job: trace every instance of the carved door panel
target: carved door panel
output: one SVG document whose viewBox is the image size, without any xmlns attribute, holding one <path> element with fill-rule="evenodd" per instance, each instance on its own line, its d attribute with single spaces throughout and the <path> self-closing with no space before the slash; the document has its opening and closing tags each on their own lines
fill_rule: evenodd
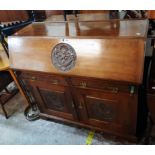
<svg viewBox="0 0 155 155">
<path fill-rule="evenodd" d="M 95 90 L 85 89 L 78 89 L 77 87 L 77 90 L 78 108 L 80 120 L 85 123 L 107 130 L 112 130 L 117 132 L 134 133 L 136 132 L 136 121 L 137 99 L 137 95 L 135 94 L 131 96 L 130 95 L 129 93 L 117 92 L 119 93 L 105 92 Z"/>
<path fill-rule="evenodd" d="M 29 84 L 30 84 L 32 88 L 31 92 L 32 91 L 39 107 L 41 113 L 53 116 L 55 116 L 71 120 L 73 120 L 77 118 L 76 113 L 74 108 L 74 104 L 68 87 L 66 86 L 67 87 L 60 85 L 55 85 L 47 82 L 35 81 L 31 81 L 30 79 Z"/>
</svg>

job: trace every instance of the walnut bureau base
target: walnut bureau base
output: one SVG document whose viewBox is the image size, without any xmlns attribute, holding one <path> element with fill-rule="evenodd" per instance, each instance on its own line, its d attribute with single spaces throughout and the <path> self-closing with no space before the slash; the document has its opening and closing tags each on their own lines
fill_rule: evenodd
<svg viewBox="0 0 155 155">
<path fill-rule="evenodd" d="M 137 119 L 138 101 L 138 87 L 134 87 L 130 85 L 114 82 L 100 80 L 88 78 L 62 76 L 44 73 L 20 71 L 17 71 L 20 79 L 25 83 L 25 86 L 34 98 L 35 101 L 39 107 L 40 111 L 40 116 L 53 119 L 59 120 L 67 123 L 71 123 L 76 124 L 89 128 L 93 128 L 100 131 L 104 131 L 121 137 L 126 138 L 132 141 L 136 141 L 137 123 L 136 117 Z M 143 116 L 140 117 L 143 118 Z"/>
<path fill-rule="evenodd" d="M 97 130 L 133 141 L 136 141 L 144 131 L 146 122 L 146 118 L 143 112 L 145 112 L 142 92 L 143 70 L 144 60 L 145 38 L 147 23 L 145 20 L 123 21 L 81 22 L 76 21 L 53 23 L 35 23 L 27 27 L 20 31 L 14 36 L 9 37 L 10 67 L 17 73 L 19 81 L 22 81 L 24 88 L 29 93 L 29 97 L 38 105 L 40 112 L 40 116 L 43 118 L 48 118 Z M 128 27 L 127 31 L 123 29 Z M 142 31 L 141 26 L 145 29 Z"/>
</svg>

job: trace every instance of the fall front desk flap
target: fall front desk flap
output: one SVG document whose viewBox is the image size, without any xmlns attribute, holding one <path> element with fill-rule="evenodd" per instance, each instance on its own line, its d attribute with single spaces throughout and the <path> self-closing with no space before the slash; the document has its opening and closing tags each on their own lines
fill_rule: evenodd
<svg viewBox="0 0 155 155">
<path fill-rule="evenodd" d="M 142 81 L 143 72 L 145 41 L 147 30 L 148 24 L 147 20 L 112 20 L 108 21 L 98 21 L 79 22 L 75 21 L 67 22 L 52 22 L 34 23 L 28 26 L 21 30 L 13 36 L 9 37 L 8 44 L 9 42 L 10 64 L 11 68 L 15 69 L 45 72 L 56 74 L 89 77 L 103 79 L 107 80 L 122 81 L 136 84 L 140 84 Z"/>
</svg>

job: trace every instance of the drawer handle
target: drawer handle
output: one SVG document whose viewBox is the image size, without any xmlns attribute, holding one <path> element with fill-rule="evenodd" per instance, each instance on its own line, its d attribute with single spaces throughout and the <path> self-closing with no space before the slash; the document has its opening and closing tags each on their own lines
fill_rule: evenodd
<svg viewBox="0 0 155 155">
<path fill-rule="evenodd" d="M 105 89 L 111 90 L 112 93 L 118 93 L 118 90 L 120 90 L 116 87 L 105 87 Z"/>
<path fill-rule="evenodd" d="M 111 91 L 113 93 L 118 93 L 118 88 L 116 87 L 104 87 L 104 89 Z"/>
<path fill-rule="evenodd" d="M 53 79 L 52 84 L 58 84 L 60 82 L 58 80 L 54 80 Z"/>
<path fill-rule="evenodd" d="M 113 88 L 112 92 L 114 93 L 118 93 L 118 88 Z"/>
<path fill-rule="evenodd" d="M 80 85 L 81 88 L 86 88 L 87 86 L 86 82 L 81 82 Z"/>
<path fill-rule="evenodd" d="M 33 76 L 32 75 L 31 80 L 36 80 L 37 78 Z"/>
</svg>

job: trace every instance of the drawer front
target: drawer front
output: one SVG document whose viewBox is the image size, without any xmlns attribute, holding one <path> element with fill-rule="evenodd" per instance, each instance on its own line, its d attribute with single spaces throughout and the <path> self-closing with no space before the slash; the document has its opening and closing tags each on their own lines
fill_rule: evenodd
<svg viewBox="0 0 155 155">
<path fill-rule="evenodd" d="M 51 84 L 60 85 L 68 86 L 66 85 L 68 85 L 65 78 L 60 76 L 46 74 L 34 73 L 26 72 L 22 72 L 21 77 L 21 78 L 30 80 L 34 81 L 38 81 L 47 82 Z"/>
<path fill-rule="evenodd" d="M 72 78 L 71 80 L 72 86 L 80 88 L 91 89 L 99 89 L 110 92 L 114 93 L 121 92 L 119 91 L 123 92 L 132 93 L 130 94 L 137 92 L 137 91 L 136 87 L 135 87 L 128 85 L 123 85 L 115 83 L 113 83 L 101 80 L 91 80 L 84 78 Z"/>
</svg>

